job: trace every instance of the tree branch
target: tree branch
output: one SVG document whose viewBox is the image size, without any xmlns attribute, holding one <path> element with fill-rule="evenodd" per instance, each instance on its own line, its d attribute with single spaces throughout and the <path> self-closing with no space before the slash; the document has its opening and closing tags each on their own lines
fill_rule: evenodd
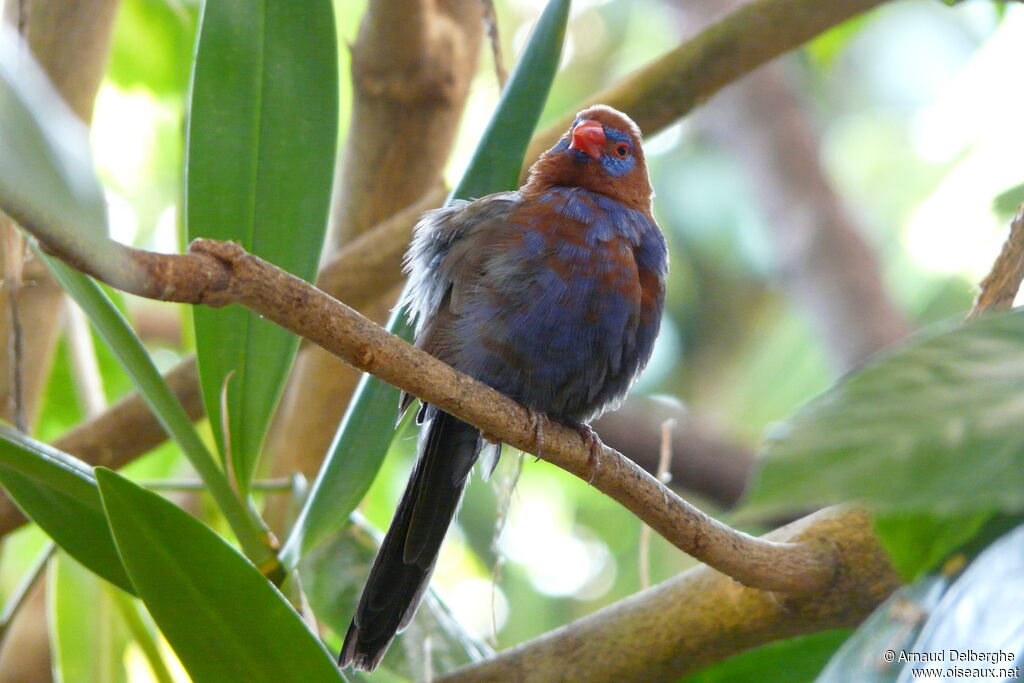
<svg viewBox="0 0 1024 683">
<path fill-rule="evenodd" d="M 517 403 L 408 344 L 315 287 L 244 251 L 238 244 L 199 239 L 193 242 L 187 255 L 162 255 L 116 245 L 130 262 L 115 275 L 130 274 L 123 282 L 106 280 L 119 289 L 126 283 L 138 285 L 130 293 L 164 300 L 216 306 L 238 303 L 328 350 L 346 362 L 477 426 L 491 437 L 530 453 L 536 451 L 538 430 L 533 415 Z M 819 543 L 776 543 L 752 537 L 729 528 L 689 505 L 636 465 L 608 447 L 601 446 L 597 467 L 593 467 L 589 443 L 579 432 L 545 419 L 543 423 L 543 459 L 581 478 L 626 507 L 675 546 L 751 587 L 797 593 L 812 593 L 830 586 L 836 575 L 839 562 L 829 546 Z"/>
<path fill-rule="evenodd" d="M 590 615 L 475 664 L 471 664 L 435 679 L 440 683 L 587 681 L 594 683 L 630 680 L 675 680 L 729 656 L 783 638 L 857 624 L 901 584 L 875 537 L 871 518 L 860 508 L 836 505 L 768 534 L 765 538 L 778 543 L 797 544 L 830 543 L 841 562 L 837 579 L 825 593 L 801 596 L 783 596 L 744 587 L 706 566 L 699 566 Z"/>
<path fill-rule="evenodd" d="M 804 0 L 755 0 L 732 13 L 664 56 L 618 83 L 570 109 L 570 113 L 551 124 L 534 137 L 525 158 L 531 161 L 552 146 L 573 121 L 574 113 L 584 106 L 597 102 L 607 104 L 630 115 L 647 137 L 654 135 L 685 115 L 726 85 L 740 78 L 766 62 L 799 46 L 825 30 L 880 4 L 886 0 L 831 0 L 827 2 L 809 3 Z"/>
</svg>

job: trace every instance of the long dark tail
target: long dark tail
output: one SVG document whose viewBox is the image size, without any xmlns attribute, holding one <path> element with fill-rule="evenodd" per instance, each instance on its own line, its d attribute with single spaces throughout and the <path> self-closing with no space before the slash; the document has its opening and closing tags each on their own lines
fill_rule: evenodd
<svg viewBox="0 0 1024 683">
<path fill-rule="evenodd" d="M 481 438 L 476 428 L 430 406 L 419 447 L 420 453 L 389 529 L 374 562 L 341 650 L 339 665 L 369 671 L 377 667 L 397 632 L 405 628 L 411 620 L 425 592 L 444 538 L 457 509 L 471 469 L 480 452 Z"/>
</svg>

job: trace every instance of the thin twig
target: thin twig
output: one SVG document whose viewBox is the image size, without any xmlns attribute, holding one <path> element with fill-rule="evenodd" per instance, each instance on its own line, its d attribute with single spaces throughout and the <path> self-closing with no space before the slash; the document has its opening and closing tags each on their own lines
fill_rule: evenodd
<svg viewBox="0 0 1024 683">
<path fill-rule="evenodd" d="M 14 425 L 20 432 L 28 432 L 28 422 L 25 395 L 24 368 L 24 335 L 18 299 L 19 291 L 23 285 L 24 239 L 12 220 L 4 215 L 0 221 L 0 228 L 3 232 L 2 238 L 3 258 L 3 286 L 7 305 L 6 309 L 8 326 L 8 360 L 11 409 Z"/>
<path fill-rule="evenodd" d="M 206 489 L 205 483 L 200 480 L 186 479 L 178 480 L 168 479 L 164 480 L 144 481 L 138 482 L 140 486 L 155 491 L 202 491 Z M 257 480 L 250 483 L 249 488 L 255 491 L 280 492 L 289 492 L 295 487 L 292 477 L 281 477 L 262 480 Z"/>
<path fill-rule="evenodd" d="M 106 406 L 106 398 L 104 393 L 102 379 L 88 322 L 83 311 L 73 300 L 67 297 L 64 301 L 64 330 L 69 352 L 71 368 L 78 396 L 86 418 L 93 418 L 102 413 Z"/>
<path fill-rule="evenodd" d="M 507 523 L 514 493 L 523 470 L 523 453 L 516 453 L 512 471 L 505 475 L 497 492 L 497 517 L 491 543 L 491 549 L 494 555 L 495 559 L 491 574 L 491 610 L 492 630 L 489 636 L 491 646 L 497 648 L 497 612 L 496 608 L 497 588 L 502 576 L 505 557 L 499 546 L 501 536 Z"/>
<path fill-rule="evenodd" d="M 980 284 L 980 290 L 972 308 L 966 318 L 967 322 L 988 311 L 1010 308 L 1018 293 L 1024 277 L 1024 204 L 1021 204 L 1011 222 L 1009 234 L 989 273 Z"/>
<path fill-rule="evenodd" d="M 668 484 L 671 477 L 669 471 L 672 455 L 672 431 L 676 424 L 676 420 L 670 419 L 664 421 L 661 426 L 661 437 L 658 463 L 656 473 L 656 479 L 664 485 Z M 650 552 L 651 528 L 646 525 L 642 525 L 640 534 L 638 558 L 641 589 L 647 589 L 650 585 Z"/>
<path fill-rule="evenodd" d="M 493 0 L 480 0 L 483 8 L 483 18 L 484 24 L 491 48 L 496 74 L 500 89 L 504 90 L 506 84 L 508 79 L 508 73 L 503 60 L 499 29 Z"/>
<path fill-rule="evenodd" d="M 46 545 L 34 564 L 28 570 L 22 580 L 4 606 L 3 612 L 0 616 L 0 643 L 2 643 L 9 630 L 12 620 L 16 616 L 35 586 L 43 575 L 46 569 L 49 560 L 56 548 L 55 543 L 51 542 Z"/>
</svg>

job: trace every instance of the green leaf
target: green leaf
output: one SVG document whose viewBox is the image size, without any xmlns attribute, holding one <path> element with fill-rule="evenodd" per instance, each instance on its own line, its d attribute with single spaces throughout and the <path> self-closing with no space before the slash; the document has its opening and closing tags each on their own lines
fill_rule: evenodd
<svg viewBox="0 0 1024 683">
<path fill-rule="evenodd" d="M 853 17 L 824 32 L 806 44 L 804 48 L 809 56 L 822 67 L 829 68 L 863 29 L 872 18 L 872 15 L 866 14 Z"/>
<path fill-rule="evenodd" d="M 54 654 L 54 665 L 62 681 L 102 681 L 106 683 L 125 683 L 129 680 L 124 662 L 124 654 L 130 640 L 128 631 L 113 602 L 112 588 L 102 582 L 92 573 L 63 553 L 59 553 L 51 563 L 47 586 L 49 592 L 51 649 Z"/>
<path fill-rule="evenodd" d="M 1024 526 L 1020 526 L 993 543 L 951 584 L 946 576 L 927 576 L 899 590 L 877 609 L 840 650 L 819 677 L 819 683 L 883 683 L 914 680 L 913 670 L 927 667 L 974 669 L 993 667 L 997 669 L 1019 667 L 1021 654 L 1024 650 Z M 914 659 L 927 653 L 942 660 L 921 662 Z M 988 676 L 989 680 L 1017 678 L 1015 673 Z M 954 651 L 976 657 L 973 661 L 954 658 Z M 943 680 L 970 678 L 947 673 Z"/>
<path fill-rule="evenodd" d="M 363 380 L 354 396 L 337 435 L 282 553 L 282 560 L 286 567 L 293 567 L 303 553 L 345 522 L 358 501 L 362 499 L 379 468 L 393 436 L 397 410 L 397 394 L 377 379 Z M 551 0 L 542 14 L 471 162 L 453 194 L 453 198 L 477 197 L 515 188 L 525 151 L 542 110 L 558 65 L 570 6 L 570 0 Z M 414 333 L 402 311 L 397 309 L 387 329 L 409 341 Z"/>
<path fill-rule="evenodd" d="M 117 263 L 107 238 L 106 205 L 103 190 L 93 168 L 86 125 L 76 117 L 53 87 L 19 35 L 5 23 L 0 28 L 0 147 L 3 151 L 3 162 L 0 166 L 0 207 L 22 225 L 29 225 L 49 243 L 63 248 L 100 270 L 109 269 Z"/>
<path fill-rule="evenodd" d="M 801 681 L 812 681 L 850 634 L 849 629 L 837 629 L 815 634 L 778 641 L 729 658 L 700 672 L 682 679 L 678 683 L 730 683 L 736 681 L 756 681 L 760 683 L 797 683 Z"/>
<path fill-rule="evenodd" d="M 93 326 L 120 363 L 165 430 L 179 445 L 201 477 L 244 548 L 247 555 L 260 564 L 275 561 L 268 546 L 260 523 L 248 507 L 244 506 L 229 485 L 225 475 L 199 436 L 195 427 L 157 369 L 148 353 L 123 316 L 97 284 L 90 278 L 64 264 L 37 251 L 63 287 L 84 310 Z"/>
<path fill-rule="evenodd" d="M 914 513 L 876 518 L 876 531 L 894 567 L 905 581 L 913 581 L 924 573 L 937 567 L 941 562 L 975 536 L 990 517 L 990 513 L 959 514 L 948 517 L 941 516 L 931 513 Z"/>
<path fill-rule="evenodd" d="M 307 683 L 342 680 L 332 658 L 285 599 L 257 569 L 212 530 L 176 506 L 111 471 L 97 467 L 96 478 L 118 550 L 142 600 L 195 683 L 234 681 L 278 683 Z"/>
<path fill-rule="evenodd" d="M 337 60 L 332 3 L 328 0 L 309 0 L 298 9 L 292 0 L 225 0 L 205 3 L 198 42 L 189 116 L 186 172 L 186 220 L 189 239 L 201 237 L 240 242 L 249 251 L 308 281 L 314 278 L 326 229 L 332 183 L 337 131 Z M 205 407 L 223 455 L 230 451 L 234 474 L 244 492 L 248 489 L 271 415 L 300 341 L 295 335 L 236 305 L 221 310 L 193 307 L 198 362 Z M 223 434 L 221 396 L 227 383 L 228 435 Z"/>
<path fill-rule="evenodd" d="M 0 424 L 0 484 L 28 517 L 38 524 L 62 549 L 96 574 L 129 592 L 133 592 L 133 586 L 125 571 L 115 547 L 100 501 L 99 493 L 91 471 L 83 462 Z"/>
<path fill-rule="evenodd" d="M 174 683 L 174 679 L 160 646 L 159 634 L 148 613 L 139 600 L 122 592 L 111 589 L 109 593 L 112 601 L 136 644 L 142 652 L 156 683 Z"/>
<path fill-rule="evenodd" d="M 1002 192 L 993 199 L 992 206 L 993 211 L 1004 220 L 1010 220 L 1016 213 L 1020 205 L 1024 203 L 1024 183 L 1021 183 Z"/>
<path fill-rule="evenodd" d="M 950 517 L 1001 510 L 1014 511 L 1024 506 L 1024 347 L 1024 310 L 989 317 L 945 332 L 925 334 L 867 365 L 809 404 L 773 435 L 748 507 L 761 511 L 810 507 L 854 499 L 868 502 L 884 515 L 925 513 Z"/>
</svg>

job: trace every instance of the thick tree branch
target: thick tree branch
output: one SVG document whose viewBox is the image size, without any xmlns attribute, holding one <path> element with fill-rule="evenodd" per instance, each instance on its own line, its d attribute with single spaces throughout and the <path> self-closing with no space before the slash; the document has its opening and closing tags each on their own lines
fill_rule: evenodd
<svg viewBox="0 0 1024 683">
<path fill-rule="evenodd" d="M 585 681 L 674 680 L 727 657 L 779 639 L 857 624 L 900 584 L 875 536 L 871 519 L 863 510 L 846 506 L 828 508 L 766 535 L 774 542 L 791 544 L 830 543 L 841 563 L 837 579 L 824 593 L 802 596 L 785 596 L 746 588 L 706 566 L 699 566 L 570 624 L 479 662 L 439 677 L 438 683 Z"/>
<path fill-rule="evenodd" d="M 732 13 L 656 61 L 570 110 L 569 114 L 551 124 L 534 137 L 526 155 L 527 160 L 535 159 L 545 150 L 552 146 L 572 122 L 574 113 L 584 106 L 598 101 L 628 113 L 647 136 L 654 135 L 684 116 L 727 84 L 737 80 L 762 64 L 801 45 L 823 31 L 880 4 L 886 0 L 834 0 L 808 3 L 804 0 L 755 0 Z"/>
<path fill-rule="evenodd" d="M 524 451 L 535 452 L 538 442 L 535 416 L 510 399 L 392 335 L 358 313 L 309 284 L 248 253 L 236 244 L 196 239 L 187 255 L 163 255 L 117 246 L 132 263 L 117 273 L 132 273 L 124 282 L 106 281 L 119 289 L 126 283 L 147 283 L 126 291 L 151 298 L 215 306 L 238 303 L 335 354 L 344 361 L 479 427 L 484 433 Z M 795 593 L 820 592 L 832 583 L 838 569 L 837 558 L 829 546 L 815 542 L 797 544 L 777 543 L 754 538 L 725 526 L 686 503 L 642 469 L 613 450 L 601 445 L 596 469 L 588 441 L 576 430 L 543 420 L 543 452 L 537 455 L 586 481 L 627 508 L 677 547 L 749 586 Z"/>
<path fill-rule="evenodd" d="M 482 11 L 479 0 L 372 0 L 364 16 L 356 42 L 351 48 L 353 89 L 352 122 L 346 140 L 333 217 L 334 240 L 330 253 L 340 250 L 348 241 L 420 198 L 425 192 L 439 185 L 475 67 L 482 28 Z"/>
</svg>

